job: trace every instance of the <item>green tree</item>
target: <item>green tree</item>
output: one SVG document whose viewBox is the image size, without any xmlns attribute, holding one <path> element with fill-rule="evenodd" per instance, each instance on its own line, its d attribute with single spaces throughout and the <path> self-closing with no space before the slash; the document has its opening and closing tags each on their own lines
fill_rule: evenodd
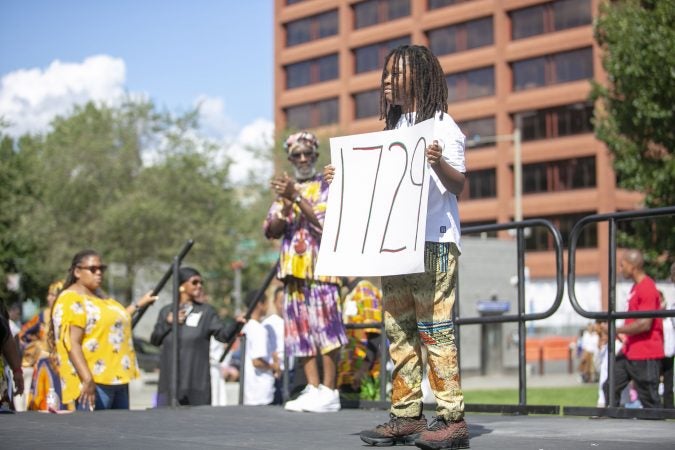
<svg viewBox="0 0 675 450">
<path fill-rule="evenodd" d="M 30 218 L 32 212 L 42 207 L 39 201 L 40 181 L 32 169 L 36 163 L 36 150 L 31 138 L 25 137 L 18 142 L 3 133 L 0 123 L 0 281 L 0 296 L 8 303 L 28 297 L 40 298 L 43 294 L 35 288 L 35 280 L 40 278 L 41 274 L 35 271 L 25 271 L 29 267 L 36 267 L 37 255 L 43 250 L 40 239 L 36 240 L 32 231 L 33 227 Z M 21 293 L 9 292 L 5 282 L 9 273 L 22 273 Z"/>
<path fill-rule="evenodd" d="M 675 144 L 675 124 L 673 107 L 675 100 L 675 2 L 659 0 L 624 0 L 603 3 L 595 29 L 595 37 L 603 52 L 603 65 L 608 75 L 607 86 L 594 83 L 593 98 L 600 101 L 596 110 L 595 127 L 597 137 L 605 143 L 611 152 L 619 186 L 644 193 L 646 207 L 651 208 L 675 205 L 675 160 L 672 155 Z M 675 221 L 672 216 L 654 220 L 633 222 L 631 233 L 624 233 L 622 245 L 639 247 L 645 251 L 652 275 L 663 277 L 672 258 L 675 245 Z"/>
<path fill-rule="evenodd" d="M 232 273 L 230 264 L 234 258 L 238 237 L 252 235 L 258 212 L 229 184 L 229 162 L 216 163 L 219 146 L 198 136 L 198 114 L 193 112 L 177 117 L 157 112 L 152 103 L 130 101 L 114 107 L 90 103 L 75 108 L 70 115 L 53 120 L 50 131 L 43 135 L 25 136 L 15 141 L 5 136 L 0 140 L 2 188 L 0 219 L 0 238 L 3 244 L 0 265 L 5 270 L 14 270 L 17 260 L 35 292 L 41 292 L 55 277 L 63 277 L 71 256 L 81 248 L 93 248 L 99 251 L 106 261 L 121 264 L 126 268 L 127 278 L 115 282 L 116 292 L 122 287 L 121 301 L 130 299 L 136 269 L 169 262 L 187 239 L 195 239 L 195 245 L 185 261 L 202 269 L 210 295 L 218 303 L 231 288 Z M 265 268 L 253 264 L 251 268 L 251 284 L 263 279 Z M 263 246 L 263 237 L 259 234 L 256 238 Z"/>
</svg>

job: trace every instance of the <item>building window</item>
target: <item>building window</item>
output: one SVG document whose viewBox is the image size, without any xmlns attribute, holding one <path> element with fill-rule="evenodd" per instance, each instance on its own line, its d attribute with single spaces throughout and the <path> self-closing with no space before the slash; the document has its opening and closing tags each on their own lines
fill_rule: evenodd
<svg viewBox="0 0 675 450">
<path fill-rule="evenodd" d="M 593 131 L 592 119 L 593 115 L 593 105 L 586 103 L 576 103 L 574 104 L 552 108 L 518 113 L 514 115 L 514 121 L 517 117 L 521 117 L 521 135 L 523 141 L 529 141 L 548 138 L 553 138 L 586 133 L 589 133 Z"/>
<path fill-rule="evenodd" d="M 377 70 L 381 70 L 384 64 L 384 61 L 389 52 L 398 46 L 410 44 L 410 36 L 405 36 L 399 38 L 366 46 L 361 47 L 354 49 L 355 67 L 355 73 L 362 73 Z"/>
<path fill-rule="evenodd" d="M 370 117 L 379 116 L 380 112 L 379 108 L 380 104 L 380 89 L 375 89 L 373 90 L 367 91 L 354 94 L 355 119 L 360 119 Z"/>
<path fill-rule="evenodd" d="M 511 63 L 513 75 L 513 89 L 517 91 L 584 79 L 593 78 L 593 70 L 592 47 L 591 47 L 518 61 Z"/>
<path fill-rule="evenodd" d="M 290 22 L 286 24 L 286 46 L 289 47 L 314 40 L 336 35 L 338 32 L 338 15 L 337 10 L 332 10 L 324 13 L 294 21 Z"/>
<path fill-rule="evenodd" d="M 463 200 L 471 200 L 496 197 L 496 169 L 487 169 L 467 172 L 467 182 L 463 191 L 460 197 Z"/>
<path fill-rule="evenodd" d="M 487 68 L 476 69 L 464 72 L 447 75 L 446 79 L 448 86 L 448 102 L 453 102 L 494 95 L 494 67 L 485 67 Z"/>
<path fill-rule="evenodd" d="M 467 2 L 472 0 L 428 0 L 428 9 L 431 10 L 453 5 Z"/>
<path fill-rule="evenodd" d="M 554 19 L 553 24 L 555 31 L 591 24 L 592 22 L 591 0 L 560 0 L 553 3 L 553 15 Z"/>
<path fill-rule="evenodd" d="M 469 120 L 457 123 L 458 125 L 466 137 L 466 148 L 469 149 L 495 145 L 493 142 L 484 138 L 496 136 L 496 125 L 495 116 Z"/>
<path fill-rule="evenodd" d="M 355 22 L 354 28 L 358 29 L 393 20 L 410 15 L 410 0 L 367 0 L 353 5 Z"/>
<path fill-rule="evenodd" d="M 590 24 L 592 21 L 591 0 L 558 0 L 553 2 L 526 8 L 515 10 L 510 13 L 512 29 L 512 39 L 519 39 L 537 35 Z"/>
<path fill-rule="evenodd" d="M 334 54 L 314 59 L 292 64 L 286 66 L 286 88 L 290 89 L 339 78 L 338 77 L 338 54 Z"/>
<path fill-rule="evenodd" d="M 596 170 L 595 157 L 585 157 L 534 164 L 528 164 L 523 166 L 523 193 L 527 194 L 562 191 L 595 187 L 596 185 Z"/>
<path fill-rule="evenodd" d="M 492 225 L 496 224 L 496 221 L 484 221 L 462 222 L 460 219 L 460 223 L 462 234 L 470 227 L 486 225 Z M 497 238 L 497 231 L 490 231 L 488 232 L 480 232 L 480 236 L 491 237 Z M 470 235 L 474 233 L 468 234 Z"/>
<path fill-rule="evenodd" d="M 312 103 L 294 106 L 286 108 L 286 120 L 288 128 L 303 129 L 310 128 L 337 123 L 338 119 L 338 102 L 337 98 L 333 98 Z"/>
<path fill-rule="evenodd" d="M 431 30 L 427 33 L 430 50 L 436 55 L 450 54 L 493 44 L 493 21 L 491 16 L 479 19 L 433 30 Z"/>
<path fill-rule="evenodd" d="M 554 249 L 554 242 L 550 232 L 545 227 L 533 227 L 530 236 L 526 237 L 525 244 L 526 250 L 535 251 L 549 251 Z M 561 233 L 564 248 L 568 247 L 570 233 L 573 227 L 578 221 L 584 217 L 596 213 L 594 212 L 585 212 L 583 213 L 546 217 Z M 578 248 L 597 248 L 597 224 L 593 223 L 586 226 L 582 229 L 577 245 Z"/>
</svg>

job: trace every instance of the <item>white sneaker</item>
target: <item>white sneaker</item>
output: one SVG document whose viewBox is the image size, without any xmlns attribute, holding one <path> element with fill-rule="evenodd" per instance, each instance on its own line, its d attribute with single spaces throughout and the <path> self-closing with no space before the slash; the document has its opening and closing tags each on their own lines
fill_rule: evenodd
<svg viewBox="0 0 675 450">
<path fill-rule="evenodd" d="M 289 411 L 302 412 L 305 404 L 311 402 L 316 402 L 319 396 L 319 390 L 318 388 L 308 384 L 305 388 L 295 400 L 290 400 L 284 405 L 284 409 Z"/>
<path fill-rule="evenodd" d="M 338 412 L 341 408 L 339 392 L 337 389 L 332 389 L 320 384 L 317 390 L 318 395 L 307 399 L 307 400 L 303 405 L 303 411 L 308 412 L 320 413 L 331 412 Z"/>
</svg>

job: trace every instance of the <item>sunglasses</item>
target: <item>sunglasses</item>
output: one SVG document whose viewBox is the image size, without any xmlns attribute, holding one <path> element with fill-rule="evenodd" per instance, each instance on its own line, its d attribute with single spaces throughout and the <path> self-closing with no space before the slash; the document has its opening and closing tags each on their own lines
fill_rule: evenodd
<svg viewBox="0 0 675 450">
<path fill-rule="evenodd" d="M 93 274 L 100 272 L 103 274 L 107 269 L 108 265 L 102 265 L 98 266 L 94 265 L 89 265 L 91 266 L 77 266 L 77 268 L 82 269 L 88 270 L 89 271 Z"/>
<path fill-rule="evenodd" d="M 202 285 L 203 285 L 203 281 L 199 279 L 195 280 L 193 280 L 190 282 L 193 286 Z"/>
<path fill-rule="evenodd" d="M 315 156 L 315 152 L 312 150 L 306 150 L 304 151 L 291 153 L 290 152 L 289 157 L 295 160 L 300 160 L 303 155 L 306 159 L 309 159 Z"/>
</svg>

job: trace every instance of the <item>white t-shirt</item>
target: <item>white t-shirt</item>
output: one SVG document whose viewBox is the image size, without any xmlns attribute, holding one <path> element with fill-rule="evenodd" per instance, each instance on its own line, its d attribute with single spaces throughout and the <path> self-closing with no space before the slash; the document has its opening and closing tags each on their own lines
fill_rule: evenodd
<svg viewBox="0 0 675 450">
<path fill-rule="evenodd" d="M 261 323 L 254 319 L 250 319 L 243 328 L 242 332 L 246 335 L 244 387 L 244 405 L 268 405 L 273 401 L 274 395 L 274 376 L 270 370 L 261 370 L 254 367 L 252 362 L 254 359 L 261 358 L 270 364 L 272 361 L 271 355 L 268 351 L 268 334 L 266 329 Z"/>
<path fill-rule="evenodd" d="M 284 367 L 283 360 L 284 362 L 284 321 L 282 317 L 277 314 L 272 314 L 263 320 L 262 325 L 267 329 L 268 335 L 268 351 L 271 356 L 273 352 L 277 352 L 282 371 Z"/>
<path fill-rule="evenodd" d="M 427 212 L 427 218 L 425 240 L 431 242 L 454 242 L 460 250 L 460 226 L 457 197 L 445 188 L 433 169 L 430 169 L 431 181 L 429 188 Z M 446 113 L 438 112 L 435 118 L 433 140 L 437 140 L 442 150 L 444 160 L 452 167 L 462 173 L 466 173 L 464 152 L 465 148 L 465 137 L 453 119 Z M 402 115 L 395 128 L 403 128 L 413 126 L 415 122 L 415 113 L 412 114 L 410 123 L 406 114 Z"/>
<path fill-rule="evenodd" d="M 581 343 L 581 347 L 583 351 L 590 353 L 595 354 L 599 351 L 599 334 L 585 330 L 582 335 Z"/>
</svg>

